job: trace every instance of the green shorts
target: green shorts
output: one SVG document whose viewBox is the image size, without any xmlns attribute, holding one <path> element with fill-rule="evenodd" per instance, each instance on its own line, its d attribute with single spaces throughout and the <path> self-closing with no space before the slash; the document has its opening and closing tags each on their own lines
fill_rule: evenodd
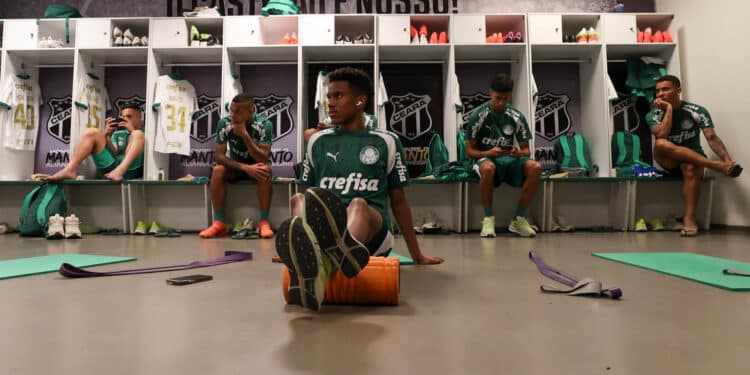
<svg viewBox="0 0 750 375">
<path fill-rule="evenodd" d="M 115 169 L 124 159 L 124 155 L 116 155 L 107 147 L 102 151 L 92 155 L 92 158 L 96 167 L 101 175 L 108 173 Z M 143 177 L 143 163 L 144 155 L 142 152 L 133 162 L 129 167 L 123 179 L 128 180 Z"/>
<path fill-rule="evenodd" d="M 482 162 L 490 160 L 494 162 L 496 168 L 493 182 L 495 187 L 499 186 L 504 182 L 514 187 L 522 187 L 525 178 L 524 173 L 524 167 L 526 162 L 531 159 L 526 157 L 516 158 L 506 156 L 494 159 L 486 158 L 482 158 L 477 161 L 474 166 L 474 169 L 477 174 L 481 176 L 479 167 Z"/>
</svg>

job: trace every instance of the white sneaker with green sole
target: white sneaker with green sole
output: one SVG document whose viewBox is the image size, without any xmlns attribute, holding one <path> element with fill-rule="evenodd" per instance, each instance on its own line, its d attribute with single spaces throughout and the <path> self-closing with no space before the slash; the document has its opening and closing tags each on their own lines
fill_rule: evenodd
<svg viewBox="0 0 750 375">
<path fill-rule="evenodd" d="M 520 216 L 516 216 L 511 222 L 509 227 L 509 231 L 517 234 L 523 237 L 531 237 L 536 236 L 536 231 L 531 227 L 526 218 Z"/>
<path fill-rule="evenodd" d="M 494 237 L 496 236 L 495 229 L 495 220 L 494 216 L 490 216 L 488 217 L 484 217 L 483 220 L 482 225 L 482 229 L 480 235 L 482 237 Z"/>
</svg>

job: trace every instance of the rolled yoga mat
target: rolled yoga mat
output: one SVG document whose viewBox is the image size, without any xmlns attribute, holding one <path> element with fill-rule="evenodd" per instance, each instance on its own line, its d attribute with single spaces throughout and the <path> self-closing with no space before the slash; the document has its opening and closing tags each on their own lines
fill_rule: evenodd
<svg viewBox="0 0 750 375">
<path fill-rule="evenodd" d="M 734 269 L 750 273 L 750 263 L 745 263 L 733 260 L 691 253 L 679 252 L 661 252 L 651 253 L 642 252 L 638 253 L 593 253 L 594 256 L 681 278 L 733 291 L 750 291 L 750 277 L 727 275 L 723 274 L 724 269 Z"/>
<path fill-rule="evenodd" d="M 392 257 L 371 257 L 367 266 L 354 278 L 346 278 L 338 269 L 329 279 L 325 291 L 324 304 L 353 305 L 398 305 L 400 285 L 399 262 L 398 258 Z M 290 277 L 287 267 L 283 267 L 283 275 L 282 282 L 284 299 L 289 303 L 288 289 Z"/>
</svg>

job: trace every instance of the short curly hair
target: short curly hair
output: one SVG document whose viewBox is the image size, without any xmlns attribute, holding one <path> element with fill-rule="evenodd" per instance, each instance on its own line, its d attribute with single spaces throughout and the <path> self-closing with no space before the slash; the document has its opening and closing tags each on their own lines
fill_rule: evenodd
<svg viewBox="0 0 750 375">
<path fill-rule="evenodd" d="M 365 95 L 368 99 L 371 97 L 373 90 L 373 84 L 369 75 L 362 70 L 350 67 L 343 67 L 334 70 L 327 75 L 329 82 L 342 81 L 348 82 L 351 87 Z"/>
</svg>

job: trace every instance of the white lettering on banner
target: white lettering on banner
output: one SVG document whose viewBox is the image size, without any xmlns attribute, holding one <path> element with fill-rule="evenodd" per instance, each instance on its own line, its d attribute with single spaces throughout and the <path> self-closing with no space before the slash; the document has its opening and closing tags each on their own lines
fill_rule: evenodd
<svg viewBox="0 0 750 375">
<path fill-rule="evenodd" d="M 294 153 L 287 148 L 281 149 L 271 149 L 271 160 L 273 166 L 294 166 Z"/>
<path fill-rule="evenodd" d="M 213 166 L 214 162 L 214 149 L 204 149 L 192 149 L 190 156 L 181 156 L 181 165 L 187 167 L 209 167 Z"/>
<path fill-rule="evenodd" d="M 405 14 L 439 14 L 458 13 L 460 0 L 296 0 L 297 5 L 301 14 L 323 14 L 327 13 L 346 14 L 354 13 Z M 257 0 L 223 0 L 217 1 L 193 0 L 192 2 L 184 0 L 166 0 L 167 16 L 171 17 L 179 14 L 180 10 L 187 9 L 197 6 L 217 7 L 221 13 L 228 16 L 235 15 L 260 15 L 263 5 L 269 1 Z"/>
<path fill-rule="evenodd" d="M 45 162 L 45 167 L 62 167 L 66 166 L 69 162 L 69 150 L 65 149 L 58 149 L 54 150 L 49 150 L 46 155 Z"/>
<path fill-rule="evenodd" d="M 429 153 L 428 151 L 428 147 L 404 147 L 404 152 L 406 159 L 406 165 L 425 165 Z M 396 156 L 400 159 L 400 155 Z"/>
<path fill-rule="evenodd" d="M 375 192 L 379 191 L 379 179 L 372 179 L 362 178 L 362 173 L 350 173 L 348 177 L 325 177 L 320 180 L 320 187 L 326 189 L 333 189 L 341 191 L 341 194 L 346 194 L 350 191 L 358 191 Z M 303 180 L 305 177 L 303 174 Z"/>
</svg>

